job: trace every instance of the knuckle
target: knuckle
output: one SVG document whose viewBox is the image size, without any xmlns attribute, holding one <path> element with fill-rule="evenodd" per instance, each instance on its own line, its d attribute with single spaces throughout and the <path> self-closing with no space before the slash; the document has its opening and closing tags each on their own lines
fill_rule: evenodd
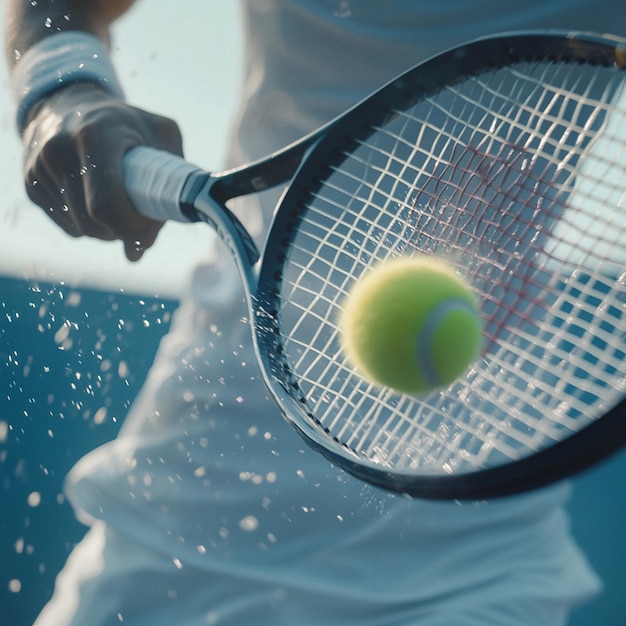
<svg viewBox="0 0 626 626">
<path fill-rule="evenodd" d="M 39 203 L 38 200 L 43 196 L 42 189 L 42 185 L 40 182 L 39 177 L 35 171 L 30 169 L 25 172 L 24 179 L 24 186 L 28 197 L 34 202 Z"/>
<path fill-rule="evenodd" d="M 166 133 L 172 137 L 180 137 L 181 133 L 178 125 L 173 119 L 169 118 L 163 118 L 163 126 Z"/>
<path fill-rule="evenodd" d="M 172 120 L 168 119 L 166 120 L 165 129 L 166 135 L 170 144 L 171 145 L 176 148 L 177 151 L 182 151 L 182 134 L 180 129 L 177 123 Z"/>
<path fill-rule="evenodd" d="M 31 201 L 45 210 L 52 211 L 51 207 L 55 204 L 56 200 L 53 193 L 51 193 L 46 183 L 46 179 L 39 174 L 38 170 L 31 168 L 24 173 L 24 188 L 27 196 Z"/>
<path fill-rule="evenodd" d="M 35 180 L 33 184 L 27 183 L 25 186 L 27 196 L 32 202 L 45 209 L 46 205 L 43 195 L 40 191 L 37 186 L 37 181 Z"/>
</svg>

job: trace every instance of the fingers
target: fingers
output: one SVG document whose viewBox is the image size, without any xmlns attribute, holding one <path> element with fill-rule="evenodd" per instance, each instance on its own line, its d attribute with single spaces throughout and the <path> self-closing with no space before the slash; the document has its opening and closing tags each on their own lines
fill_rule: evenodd
<svg viewBox="0 0 626 626">
<path fill-rule="evenodd" d="M 97 87 L 81 85 L 75 88 L 66 87 L 55 95 L 42 107 L 25 132 L 24 178 L 28 195 L 57 224 L 71 236 L 88 236 L 106 240 L 119 239 L 122 243 L 128 260 L 137 261 L 154 242 L 163 224 L 142 216 L 135 210 L 124 189 L 122 165 L 124 153 L 138 145 L 149 145 L 182 155 L 182 139 L 177 125 L 173 121 L 130 107 L 108 96 Z"/>
<path fill-rule="evenodd" d="M 174 120 L 147 112 L 142 111 L 146 135 L 147 134 L 159 137 L 159 145 L 153 145 L 153 147 L 165 150 L 179 156 L 183 156 L 183 144 L 182 137 L 179 126 Z"/>
<path fill-rule="evenodd" d="M 149 138 L 152 145 L 182 155 L 182 140 L 178 127 L 173 121 L 135 109 L 137 119 L 133 121 L 132 132 L 118 133 L 104 132 L 101 124 L 83 126 L 76 140 L 81 155 L 90 155 L 97 145 L 99 158 L 92 157 L 82 179 L 84 199 L 88 214 L 93 223 L 107 229 L 123 242 L 125 253 L 128 259 L 132 261 L 139 260 L 143 254 L 154 242 L 163 224 L 143 216 L 136 211 L 124 189 L 123 157 L 126 152 L 137 145 L 142 144 Z"/>
<path fill-rule="evenodd" d="M 50 218 L 68 234 L 74 237 L 89 236 L 107 240 L 115 239 L 117 235 L 104 224 L 95 223 L 86 209 L 83 181 L 89 166 L 81 163 L 74 151 L 63 145 L 62 138 L 54 138 L 43 145 L 37 153 L 31 154 L 25 165 L 25 180 L 27 193 L 31 200 L 42 208 Z"/>
<path fill-rule="evenodd" d="M 80 201 L 85 207 L 85 213 L 88 225 L 100 232 L 108 232 L 123 242 L 127 257 L 132 260 L 138 260 L 144 251 L 152 245 L 162 224 L 144 217 L 137 213 L 127 195 L 123 185 L 122 161 L 126 143 L 116 142 L 103 136 L 99 141 L 101 149 L 99 157 L 82 177 L 80 190 L 81 196 Z M 88 154 L 89 148 L 85 147 L 83 153 Z"/>
</svg>

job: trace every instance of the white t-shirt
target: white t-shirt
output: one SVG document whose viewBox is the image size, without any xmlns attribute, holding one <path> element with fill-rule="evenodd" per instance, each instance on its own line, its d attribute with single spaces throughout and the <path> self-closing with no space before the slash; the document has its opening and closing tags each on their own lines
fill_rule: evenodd
<svg viewBox="0 0 626 626">
<path fill-rule="evenodd" d="M 442 51 L 479 37 L 516 30 L 543 29 L 582 30 L 626 35 L 626 5 L 610 0 L 242 0 L 246 32 L 245 82 L 243 96 L 243 111 L 237 130 L 238 148 L 232 159 L 242 161 L 258 158 L 285 145 L 336 116 L 405 70 Z"/>
<path fill-rule="evenodd" d="M 222 253 L 217 262 L 197 268 L 192 297 L 181 307 L 145 387 L 127 419 L 119 439 L 91 453 L 76 466 L 68 480 L 68 495 L 83 517 L 100 520 L 167 559 L 195 568 L 208 578 L 202 598 L 220 616 L 230 615 L 234 625 L 252 613 L 257 624 L 499 624 L 559 624 L 569 606 L 595 590 L 598 583 L 570 538 L 563 507 L 569 488 L 562 484 L 524 496 L 487 503 L 441 503 L 413 501 L 369 487 L 335 469 L 304 445 L 267 399 L 250 348 L 249 329 L 239 320 L 246 315 L 231 264 Z M 330 119 L 403 70 L 438 51 L 485 33 L 531 27 L 606 28 L 616 23 L 626 25 L 626 5 L 619 9 L 612 0 L 510 0 L 503 2 L 488 0 L 243 0 L 248 45 L 244 104 L 233 141 L 232 162 L 245 162 L 279 148 Z M 233 610 L 233 593 L 243 608 Z M 131 562 L 126 567 L 129 579 L 134 575 Z M 448 621 L 463 614 L 465 621 Z M 266 220 L 272 203 L 266 202 Z M 252 208 L 246 204 L 247 222 Z"/>
</svg>

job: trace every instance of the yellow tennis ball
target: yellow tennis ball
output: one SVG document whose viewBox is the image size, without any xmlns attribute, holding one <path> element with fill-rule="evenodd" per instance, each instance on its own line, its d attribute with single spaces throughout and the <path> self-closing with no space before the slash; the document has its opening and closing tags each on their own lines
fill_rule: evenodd
<svg viewBox="0 0 626 626">
<path fill-rule="evenodd" d="M 480 354 L 482 339 L 482 325 L 475 298 L 470 288 L 459 275 L 444 262 L 426 256 L 392 258 L 371 270 L 357 282 L 345 302 L 339 325 L 343 346 L 351 363 L 363 377 L 377 384 L 410 394 L 427 392 L 437 388 L 446 387 L 464 373 Z"/>
</svg>

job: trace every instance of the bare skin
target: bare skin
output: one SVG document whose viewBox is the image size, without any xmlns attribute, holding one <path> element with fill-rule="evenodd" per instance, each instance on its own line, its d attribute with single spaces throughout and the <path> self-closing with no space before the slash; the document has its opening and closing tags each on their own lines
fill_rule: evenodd
<svg viewBox="0 0 626 626">
<path fill-rule="evenodd" d="M 88 236 L 106 240 L 121 240 L 128 260 L 137 261 L 154 242 L 163 223 L 142 217 L 134 209 L 123 188 L 122 158 L 125 152 L 137 145 L 147 145 L 182 155 L 182 140 L 177 124 L 171 120 L 137 109 L 110 95 L 95 83 L 77 82 L 55 91 L 36 104 L 30 112 L 23 135 L 24 180 L 29 197 L 68 234 L 75 237 Z M 7 0 L 6 56 L 10 67 L 33 45 L 43 38 L 61 30 L 82 30 L 98 36 L 106 43 L 110 43 L 110 25 L 134 4 L 133 0 L 39 0 L 34 4 L 29 0 Z"/>
</svg>

